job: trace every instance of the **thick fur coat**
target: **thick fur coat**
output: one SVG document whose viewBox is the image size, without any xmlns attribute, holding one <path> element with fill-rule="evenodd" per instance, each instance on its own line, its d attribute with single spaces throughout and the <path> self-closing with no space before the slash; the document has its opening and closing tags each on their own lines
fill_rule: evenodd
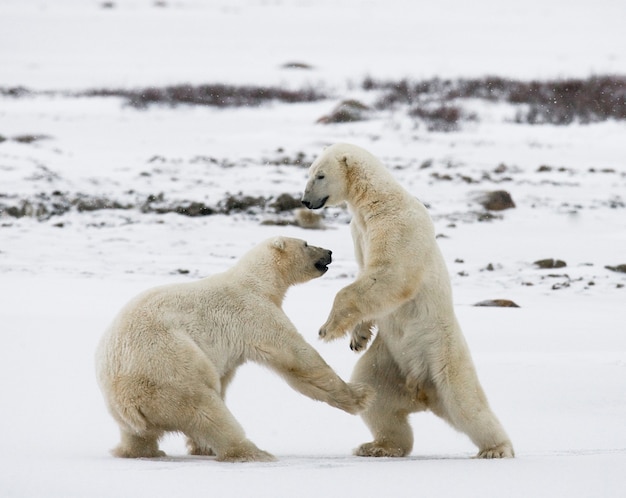
<svg viewBox="0 0 626 498">
<path fill-rule="evenodd" d="M 479 448 L 478 456 L 486 458 L 512 457 L 514 453 L 510 440 L 490 407 L 478 379 L 469 351 L 453 309 L 450 281 L 444 260 L 436 242 L 433 224 L 424 205 L 402 187 L 381 162 L 367 151 L 351 144 L 336 144 L 327 148 L 312 164 L 302 201 L 310 210 L 346 202 L 353 215 L 351 229 L 356 257 L 360 271 L 356 280 L 338 292 L 329 316 L 318 333 L 325 340 L 332 340 L 351 332 L 351 348 L 358 351 L 366 347 L 375 325 L 378 332 L 372 344 L 356 365 L 352 380 L 373 385 L 377 393 L 374 403 L 361 414 L 375 439 L 355 450 L 361 456 L 404 456 L 412 451 L 413 434 L 408 421 L 409 413 L 429 409 L 468 436 Z"/>
<path fill-rule="evenodd" d="M 322 276 L 331 262 L 331 250 L 310 246 L 298 239 L 279 237 L 263 242 L 244 255 L 234 267 L 222 273 L 191 283 L 176 284 L 151 289 L 135 298 L 122 309 L 102 338 L 96 356 L 97 377 L 110 412 L 120 427 L 121 442 L 112 452 L 118 457 L 155 457 L 165 455 L 158 447 L 158 440 L 167 431 L 183 432 L 187 437 L 190 454 L 215 455 L 222 461 L 256 461 L 273 460 L 272 455 L 259 449 L 251 442 L 224 403 L 225 391 L 238 366 L 249 360 L 264 364 L 282 375 L 292 387 L 305 395 L 351 413 L 356 413 L 365 408 L 373 390 L 365 385 L 351 385 L 343 382 L 296 330 L 281 308 L 288 287 Z"/>
</svg>

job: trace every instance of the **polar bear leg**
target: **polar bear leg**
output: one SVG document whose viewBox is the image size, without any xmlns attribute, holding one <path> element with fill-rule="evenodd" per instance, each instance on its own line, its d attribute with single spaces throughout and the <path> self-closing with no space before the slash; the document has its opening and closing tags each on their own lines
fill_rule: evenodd
<svg viewBox="0 0 626 498">
<path fill-rule="evenodd" d="M 370 347 L 358 361 L 352 376 L 352 381 L 365 383 L 374 387 L 376 391 L 376 398 L 370 407 L 360 414 L 374 437 L 374 441 L 362 445 L 354 451 L 357 456 L 390 457 L 401 457 L 410 453 L 413 446 L 413 433 L 408 420 L 409 413 L 426 409 L 406 387 L 407 382 L 380 336 L 377 336 Z"/>
<path fill-rule="evenodd" d="M 212 448 L 208 446 L 204 443 L 197 441 L 192 440 L 194 439 L 187 437 L 187 444 L 188 451 L 190 455 L 207 456 L 215 456 L 215 453 Z M 221 390 L 220 395 L 223 402 L 225 400 L 226 390 L 233 378 L 235 373 L 234 369 L 221 378 L 220 382 Z"/>
<path fill-rule="evenodd" d="M 490 407 L 473 367 L 466 365 L 463 382 L 459 382 L 447 375 L 437 381 L 435 389 L 437 393 L 429 407 L 432 411 L 458 430 L 466 434 L 479 448 L 477 458 L 497 458 L 514 457 L 513 447 L 504 429 Z"/>
<path fill-rule="evenodd" d="M 312 347 L 298 334 L 294 332 L 277 335 L 278 342 L 263 345 L 261 360 L 283 377 L 290 386 L 299 392 L 313 399 L 321 401 L 352 414 L 356 414 L 368 406 L 373 396 L 373 390 L 365 384 L 345 383 L 323 359 L 316 350 Z"/>
<path fill-rule="evenodd" d="M 165 456 L 165 452 L 158 449 L 158 441 L 164 432 L 160 431 L 152 431 L 141 434 L 136 434 L 123 428 L 120 429 L 121 441 L 116 448 L 112 450 L 112 454 L 117 457 L 124 458 L 152 458 Z"/>
<path fill-rule="evenodd" d="M 255 461 L 275 461 L 274 457 L 270 454 L 257 448 L 252 442 L 247 439 L 242 428 L 228 409 L 219 395 L 214 391 L 208 388 L 202 400 L 190 409 L 182 424 L 183 431 L 191 443 L 189 449 L 197 454 L 209 455 L 215 453 L 218 461 L 240 462 Z"/>
</svg>

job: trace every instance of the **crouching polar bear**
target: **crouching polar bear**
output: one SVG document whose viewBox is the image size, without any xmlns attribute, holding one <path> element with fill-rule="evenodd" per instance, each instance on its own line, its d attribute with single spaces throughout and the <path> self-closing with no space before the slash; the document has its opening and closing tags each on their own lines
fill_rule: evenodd
<svg viewBox="0 0 626 498">
<path fill-rule="evenodd" d="M 237 368 L 248 359 L 268 366 L 281 374 L 293 388 L 310 397 L 351 413 L 359 412 L 366 406 L 372 394 L 371 387 L 343 382 L 312 347 L 304 341 L 280 307 L 288 287 L 322 276 L 331 262 L 331 251 L 307 245 L 303 240 L 279 237 L 261 243 L 244 255 L 234 267 L 222 273 L 194 282 L 157 287 L 138 296 L 123 308 L 102 338 L 96 354 L 97 377 L 110 412 L 120 427 L 121 443 L 112 452 L 118 457 L 156 457 L 165 455 L 158 447 L 158 440 L 165 432 L 176 431 L 186 434 L 190 454 L 215 455 L 219 461 L 271 461 L 273 456 L 259 449 L 251 442 L 224 403 L 225 391 Z"/>
<path fill-rule="evenodd" d="M 372 344 L 355 366 L 352 382 L 367 383 L 376 388 L 376 399 L 361 415 L 372 433 L 374 440 L 359 447 L 354 453 L 363 456 L 405 456 L 413 449 L 413 435 L 408 420 L 408 413 L 429 409 L 468 436 L 479 448 L 478 456 L 485 458 L 514 457 L 514 451 L 508 436 L 492 411 L 478 379 L 469 351 L 454 313 L 450 283 L 446 267 L 436 242 L 433 224 L 423 204 L 401 187 L 380 161 L 365 150 L 349 144 L 336 144 L 327 148 L 312 164 L 302 201 L 310 210 L 346 202 L 353 215 L 351 227 L 359 273 L 355 281 L 338 292 L 328 319 L 318 332 L 324 340 L 332 340 L 351 332 L 351 348 L 357 351 L 367 346 L 373 325 L 379 330 Z"/>
</svg>

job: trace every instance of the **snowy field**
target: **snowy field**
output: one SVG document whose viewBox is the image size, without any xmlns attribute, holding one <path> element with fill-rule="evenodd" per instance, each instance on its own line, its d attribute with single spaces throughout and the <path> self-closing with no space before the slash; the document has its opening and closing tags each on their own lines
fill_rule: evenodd
<svg viewBox="0 0 626 498">
<path fill-rule="evenodd" d="M 3 0 L 0 6 L 0 382 L 3 402 L 0 429 L 0 497 L 134 497 L 212 494 L 221 497 L 419 496 L 626 497 L 626 273 L 607 269 L 626 264 L 626 120 L 609 119 L 589 124 L 531 125 L 515 121 L 520 108 L 504 102 L 468 98 L 458 105 L 473 116 L 450 132 L 431 131 L 400 107 L 373 112 L 365 121 L 336 124 L 316 123 L 341 101 L 354 98 L 371 107 L 381 93 L 363 89 L 363 79 L 481 78 L 489 75 L 520 80 L 542 80 L 626 74 L 625 3 L 615 0 L 510 2 L 445 0 L 422 5 L 413 1 L 179 0 L 163 1 Z M 361 145 L 382 159 L 404 185 L 430 208 L 453 282 L 456 309 L 489 401 L 512 439 L 518 458 L 499 461 L 475 460 L 473 443 L 429 413 L 414 414 L 415 448 L 405 459 L 367 459 L 351 456 L 352 449 L 371 438 L 361 419 L 298 395 L 273 373 L 251 364 L 241 367 L 226 400 L 252 441 L 280 459 L 274 463 L 228 464 L 186 455 L 182 436 L 168 436 L 161 445 L 169 457 L 151 460 L 120 460 L 108 455 L 119 436 L 95 382 L 92 354 L 103 330 L 124 303 L 141 290 L 158 284 L 195 279 L 225 269 L 259 240 L 281 233 L 332 249 L 334 260 L 326 276 L 290 290 L 284 308 L 299 330 L 344 379 L 349 377 L 357 356 L 349 350 L 347 339 L 326 345 L 317 340 L 317 330 L 325 320 L 336 292 L 354 278 L 356 270 L 346 212 L 335 208 L 324 213 L 325 230 L 305 230 L 291 224 L 292 212 L 279 213 L 268 205 L 284 192 L 298 198 L 304 187 L 308 165 L 325 146 L 341 140 Z M 301 103 L 268 102 L 258 106 L 228 107 L 151 105 L 145 108 L 130 107 L 123 98 L 76 96 L 86 90 L 208 83 L 318 89 L 326 98 Z M 237 194 L 268 199 L 266 206 L 194 217 L 143 209 L 152 198 L 163 204 L 193 202 L 216 208 Z M 516 206 L 486 218 L 480 195 L 493 190 L 508 190 Z M 486 299 L 512 299 L 520 308 L 475 307 Z M 563 260 L 567 266 L 545 270 L 532 264 L 547 257 Z M 79 198 L 107 200 L 99 209 L 78 209 Z M 62 200 L 70 208 L 53 211 Z"/>
</svg>

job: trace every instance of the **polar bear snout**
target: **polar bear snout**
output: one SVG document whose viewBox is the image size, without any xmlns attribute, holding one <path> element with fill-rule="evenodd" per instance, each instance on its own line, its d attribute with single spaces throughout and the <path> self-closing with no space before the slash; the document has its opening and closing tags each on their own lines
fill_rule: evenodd
<svg viewBox="0 0 626 498">
<path fill-rule="evenodd" d="M 328 266 L 332 261 L 332 250 L 324 250 L 324 254 L 315 262 L 315 268 L 323 274 L 328 270 Z"/>
<path fill-rule="evenodd" d="M 320 199 L 310 200 L 309 199 L 306 192 L 301 201 L 304 206 L 309 209 L 319 209 L 323 207 L 326 203 L 330 196 L 326 196 Z"/>
</svg>

